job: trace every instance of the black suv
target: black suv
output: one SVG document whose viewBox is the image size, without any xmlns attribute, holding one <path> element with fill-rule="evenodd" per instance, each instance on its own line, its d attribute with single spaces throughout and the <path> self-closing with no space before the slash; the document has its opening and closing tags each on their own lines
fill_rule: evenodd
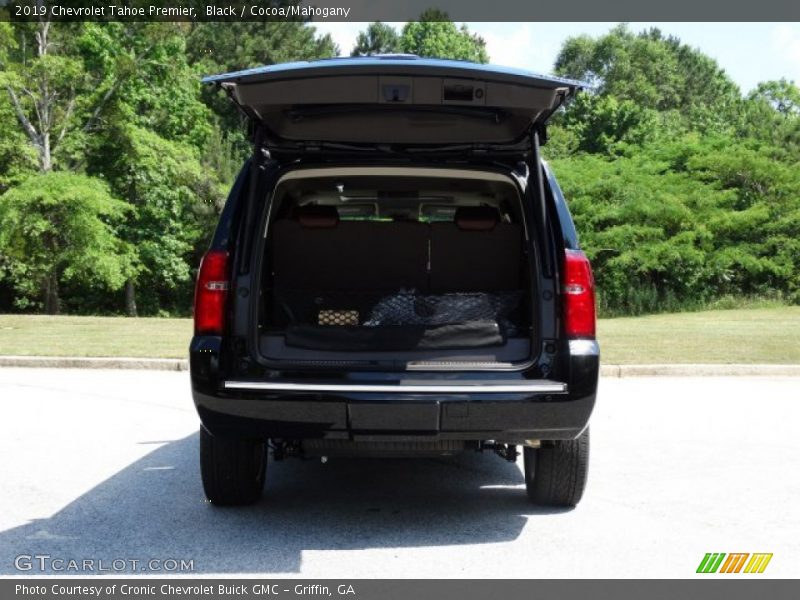
<svg viewBox="0 0 800 600">
<path fill-rule="evenodd" d="M 512 461 L 524 447 L 525 485 L 533 503 L 545 505 L 576 505 L 584 491 L 588 459 L 588 423 L 595 401 L 599 367 L 592 274 L 558 184 L 540 155 L 548 118 L 582 87 L 580 82 L 483 65 L 396 55 L 277 65 L 205 78 L 205 82 L 223 89 L 252 125 L 254 149 L 231 191 L 210 248 L 200 265 L 195 296 L 195 333 L 190 346 L 191 386 L 200 421 L 200 462 L 205 493 L 214 505 L 235 505 L 256 502 L 263 488 L 269 448 L 274 458 L 348 456 L 431 456 L 490 450 Z"/>
</svg>

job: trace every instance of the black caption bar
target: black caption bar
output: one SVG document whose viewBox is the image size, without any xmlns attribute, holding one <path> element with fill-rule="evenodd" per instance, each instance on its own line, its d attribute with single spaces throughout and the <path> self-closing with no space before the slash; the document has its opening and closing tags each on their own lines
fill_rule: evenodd
<svg viewBox="0 0 800 600">
<path fill-rule="evenodd" d="M 640 580 L 335 580 L 217 579 L 108 579 L 48 578 L 43 580 L 0 579 L 0 597 L 7 599 L 50 599 L 70 600 L 89 598 L 100 600 L 122 600 L 145 599 L 162 600 L 178 598 L 197 600 L 256 598 L 289 600 L 334 598 L 360 600 L 383 600 L 387 598 L 425 600 L 456 598 L 460 600 L 485 600 L 489 598 L 502 598 L 506 600 L 584 600 L 591 598 L 664 600 L 678 598 L 685 600 L 745 600 L 765 598 L 772 600 L 796 599 L 800 590 L 800 583 L 796 580 Z"/>
<path fill-rule="evenodd" d="M 640 0 L 493 0 L 394 0 L 389 2 L 370 0 L 275 0 L 240 2 L 175 1 L 77 0 L 0 0 L 0 20 L 32 21 L 42 19 L 57 21 L 274 21 L 295 20 L 368 22 L 373 21 L 407 21 L 416 19 L 426 9 L 437 8 L 445 12 L 450 20 L 495 22 L 518 21 L 653 21 L 724 22 L 747 21 L 800 21 L 800 3 L 784 0 L 673 0 L 667 2 Z"/>
</svg>

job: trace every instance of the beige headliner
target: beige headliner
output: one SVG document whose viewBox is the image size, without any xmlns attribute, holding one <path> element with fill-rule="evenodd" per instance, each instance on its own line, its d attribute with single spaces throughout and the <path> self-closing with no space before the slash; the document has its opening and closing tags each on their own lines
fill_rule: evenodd
<svg viewBox="0 0 800 600">
<path fill-rule="evenodd" d="M 441 178 L 445 177 L 485 181 L 493 181 L 512 185 L 516 183 L 525 188 L 525 180 L 521 178 L 517 181 L 510 175 L 484 171 L 431 167 L 405 167 L 372 166 L 368 167 L 343 167 L 301 168 L 295 169 L 281 176 L 273 189 L 273 199 L 282 184 L 287 181 L 336 176 L 342 177 L 363 176 L 385 176 Z M 270 201 L 265 226 L 262 235 L 267 238 L 273 205 Z M 522 216 L 525 240 L 529 239 L 529 234 L 524 212 Z"/>
<path fill-rule="evenodd" d="M 376 166 L 372 167 L 334 167 L 299 169 L 293 170 L 280 177 L 277 186 L 286 181 L 322 177 L 381 176 L 415 177 L 452 178 L 502 182 L 507 183 L 515 183 L 511 176 L 497 173 L 471 170 L 428 167 L 397 167 Z"/>
</svg>

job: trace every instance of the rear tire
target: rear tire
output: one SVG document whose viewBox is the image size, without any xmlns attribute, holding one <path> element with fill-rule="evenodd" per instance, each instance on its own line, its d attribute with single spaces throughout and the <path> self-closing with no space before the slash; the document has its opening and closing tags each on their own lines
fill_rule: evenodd
<svg viewBox="0 0 800 600">
<path fill-rule="evenodd" d="M 255 440 L 213 436 L 201 425 L 200 432 L 200 463 L 203 486 L 206 496 L 211 503 L 218 506 L 239 506 L 255 503 L 261 496 L 264 484 L 267 459 L 266 442 Z"/>
<path fill-rule="evenodd" d="M 589 456 L 589 432 L 588 427 L 576 440 L 557 440 L 552 445 L 539 448 L 524 448 L 524 465 L 526 489 L 530 500 L 537 505 L 565 507 L 576 506 L 581 499 L 587 480 Z"/>
</svg>

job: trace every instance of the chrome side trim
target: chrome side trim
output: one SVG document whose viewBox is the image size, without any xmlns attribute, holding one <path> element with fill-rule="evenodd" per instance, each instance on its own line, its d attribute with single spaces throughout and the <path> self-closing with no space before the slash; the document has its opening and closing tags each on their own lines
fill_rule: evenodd
<svg viewBox="0 0 800 600">
<path fill-rule="evenodd" d="M 542 393 L 555 393 L 564 392 L 568 389 L 565 383 L 553 382 L 536 382 L 517 384 L 410 384 L 405 385 L 387 384 L 322 384 L 288 383 L 253 381 L 225 381 L 224 385 L 225 389 L 289 392 L 378 393 L 430 393 L 434 394 L 451 393 L 476 393 L 480 394 L 503 393 L 521 393 L 525 392 Z"/>
</svg>

